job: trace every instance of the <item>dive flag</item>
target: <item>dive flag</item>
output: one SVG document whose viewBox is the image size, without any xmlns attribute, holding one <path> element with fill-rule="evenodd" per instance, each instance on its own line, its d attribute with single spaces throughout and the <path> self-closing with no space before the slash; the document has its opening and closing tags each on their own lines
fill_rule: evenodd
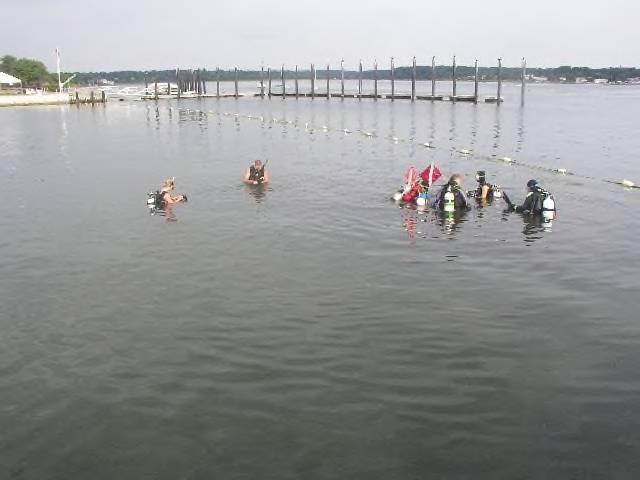
<svg viewBox="0 0 640 480">
<path fill-rule="evenodd" d="M 433 162 L 424 170 L 420 173 L 420 177 L 427 186 L 431 186 L 435 182 L 441 177 L 441 173 L 439 169 L 435 166 Z"/>
</svg>

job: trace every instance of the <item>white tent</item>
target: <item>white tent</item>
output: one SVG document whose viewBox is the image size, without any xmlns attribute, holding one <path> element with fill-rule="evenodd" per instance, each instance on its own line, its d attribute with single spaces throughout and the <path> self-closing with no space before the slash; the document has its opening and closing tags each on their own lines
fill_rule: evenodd
<svg viewBox="0 0 640 480">
<path fill-rule="evenodd" d="M 17 78 L 7 74 L 3 72 L 0 72 L 0 85 L 4 85 L 13 86 L 20 85 L 22 84 L 21 80 Z"/>
</svg>

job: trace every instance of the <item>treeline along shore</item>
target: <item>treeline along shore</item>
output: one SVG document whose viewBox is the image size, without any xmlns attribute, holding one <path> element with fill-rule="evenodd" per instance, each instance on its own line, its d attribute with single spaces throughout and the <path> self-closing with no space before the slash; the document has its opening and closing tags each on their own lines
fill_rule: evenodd
<svg viewBox="0 0 640 480">
<path fill-rule="evenodd" d="M 640 68 L 630 67 L 591 68 L 583 67 L 562 66 L 553 68 L 527 68 L 527 74 L 530 78 L 556 82 L 575 83 L 585 80 L 604 79 L 611 83 L 624 82 L 640 78 Z M 119 84 L 136 83 L 144 83 L 145 79 L 163 82 L 175 81 L 176 75 L 176 70 L 129 70 L 106 72 L 74 72 L 76 84 L 95 85 L 107 82 Z M 452 66 L 441 65 L 434 68 L 430 66 L 416 66 L 416 80 L 432 80 L 435 75 L 436 80 L 450 80 L 452 76 Z M 222 70 L 201 70 L 204 81 L 234 81 L 236 77 L 235 69 Z M 259 81 L 266 74 L 260 70 L 238 70 L 237 75 L 238 81 Z M 521 81 L 522 68 L 502 67 L 502 81 Z M 498 77 L 498 67 L 479 67 L 479 77 L 481 81 L 496 81 Z M 465 66 L 457 65 L 456 70 L 459 80 L 474 79 L 475 66 Z M 411 80 L 412 66 L 399 66 L 395 68 L 394 75 L 396 80 Z M 340 78 L 341 70 L 317 68 L 316 79 Z M 296 71 L 284 68 L 287 79 L 309 79 L 310 69 Z M 391 80 L 391 70 L 377 69 L 377 80 Z M 360 74 L 358 70 L 345 70 L 345 79 L 357 80 Z M 362 79 L 372 80 L 376 74 L 372 68 L 362 71 Z M 281 71 L 281 65 L 271 67 L 275 78 Z"/>
</svg>

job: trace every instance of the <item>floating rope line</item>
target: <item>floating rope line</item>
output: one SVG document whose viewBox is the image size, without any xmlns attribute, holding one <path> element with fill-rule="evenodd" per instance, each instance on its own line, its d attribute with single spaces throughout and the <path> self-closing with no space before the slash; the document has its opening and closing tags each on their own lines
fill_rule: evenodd
<svg viewBox="0 0 640 480">
<path fill-rule="evenodd" d="M 623 186 L 627 190 L 640 189 L 640 185 L 636 185 L 633 181 L 627 179 L 617 180 L 602 178 L 598 178 L 569 171 L 565 168 L 554 168 L 531 164 L 506 156 L 498 157 L 494 155 L 483 155 L 474 153 L 471 149 L 465 148 L 451 147 L 451 153 L 457 153 L 465 157 L 474 158 L 536 170 L 563 176 L 569 176 Z M 326 125 L 316 128 L 308 122 L 304 122 L 304 131 L 312 135 L 316 130 L 325 132 L 342 133 L 345 137 L 355 132 L 370 138 L 387 138 L 392 144 L 396 145 L 402 142 L 411 145 L 417 144 L 431 150 L 440 150 L 431 142 L 417 142 L 414 138 L 402 139 L 396 136 L 379 137 L 376 132 L 359 129 L 353 130 L 346 128 L 332 128 Z M 179 113 L 196 113 L 201 115 L 234 116 L 236 121 L 241 118 L 259 121 L 265 123 L 291 125 L 298 129 L 302 129 L 301 124 L 296 121 L 275 118 L 267 119 L 261 115 L 241 114 L 228 112 L 195 110 L 187 109 L 179 109 Z M 169 111 L 174 111 L 173 107 L 169 107 Z"/>
</svg>

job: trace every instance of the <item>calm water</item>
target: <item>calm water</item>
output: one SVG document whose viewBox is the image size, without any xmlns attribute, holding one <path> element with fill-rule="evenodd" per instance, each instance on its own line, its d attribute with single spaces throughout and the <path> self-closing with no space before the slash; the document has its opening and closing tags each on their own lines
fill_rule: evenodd
<svg viewBox="0 0 640 480">
<path fill-rule="evenodd" d="M 4 200 L 0 205 L 0 479 L 198 479 L 637 478 L 640 473 L 640 344 L 638 253 L 640 190 L 627 190 L 603 179 L 640 181 L 638 126 L 639 87 L 532 86 L 522 109 L 517 86 L 505 86 L 505 105 L 355 101 L 230 99 L 174 103 L 112 102 L 105 107 L 0 109 L 0 171 Z M 504 214 L 501 203 L 473 210 L 452 224 L 433 213 L 400 209 L 387 199 L 409 165 L 424 166 L 434 160 L 446 175 L 460 171 L 470 187 L 478 168 L 520 201 L 528 179 L 537 177 L 557 198 L 560 216 L 550 225 L 537 225 L 516 214 Z M 191 202 L 174 208 L 171 217 L 149 216 L 145 193 L 173 174 Z M 240 184 L 242 170 L 254 158 L 268 159 L 273 184 L 258 192 Z M 565 168 L 577 175 L 556 175 L 552 168 Z M 515 166 L 496 160 L 504 156 L 515 158 Z"/>
</svg>

